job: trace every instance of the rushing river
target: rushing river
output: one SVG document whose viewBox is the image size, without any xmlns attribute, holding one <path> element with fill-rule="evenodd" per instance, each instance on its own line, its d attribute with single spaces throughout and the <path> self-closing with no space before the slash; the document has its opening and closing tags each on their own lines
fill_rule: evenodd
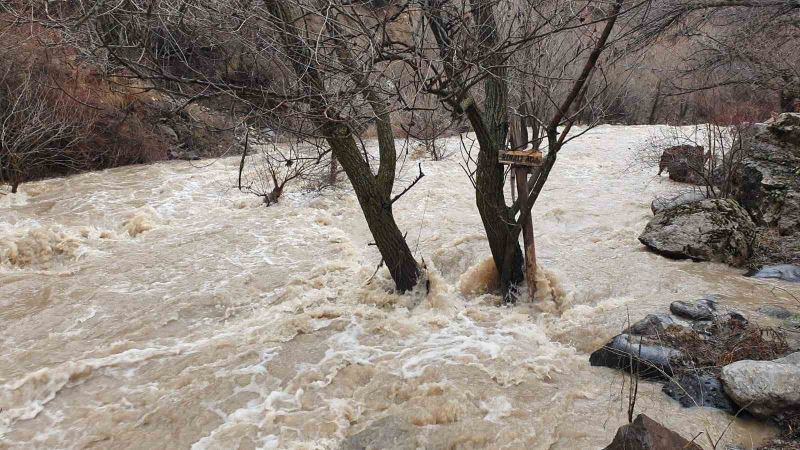
<svg viewBox="0 0 800 450">
<path fill-rule="evenodd" d="M 238 158 L 129 167 L 22 185 L 20 194 L 0 196 L 0 448 L 341 448 L 357 432 L 380 448 L 594 449 L 606 445 L 626 418 L 627 400 L 619 371 L 589 367 L 588 354 L 624 328 L 625 322 L 668 307 L 669 302 L 719 292 L 723 305 L 757 318 L 758 305 L 786 301 L 789 286 L 741 277 L 741 272 L 721 265 L 669 260 L 646 252 L 636 239 L 651 215 L 649 204 L 655 194 L 678 190 L 677 185 L 650 172 L 630 170 L 633 153 L 654 128 L 602 126 L 566 146 L 534 213 L 537 249 L 547 279 L 541 279 L 543 297 L 507 308 L 486 292 L 488 251 L 470 185 L 457 155 L 445 162 L 423 162 L 426 177 L 395 205 L 397 219 L 418 259 L 428 264 L 431 291 L 402 296 L 389 293 L 391 282 L 384 268 L 373 277 L 379 259 L 354 196 L 347 188 L 315 194 L 289 192 L 279 205 L 265 208 L 257 200 L 233 189 Z M 733 419 L 727 414 L 707 408 L 684 409 L 661 393 L 659 385 L 643 383 L 636 409 L 698 441 L 709 448 Z M 747 448 L 775 432 L 760 422 L 736 419 L 721 439 Z M 407 164 L 398 190 L 416 175 L 415 164 Z"/>
</svg>

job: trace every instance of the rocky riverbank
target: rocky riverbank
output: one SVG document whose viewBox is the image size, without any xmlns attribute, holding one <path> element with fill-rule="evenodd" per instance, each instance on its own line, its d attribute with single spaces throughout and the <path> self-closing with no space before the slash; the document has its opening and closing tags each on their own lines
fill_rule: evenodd
<svg viewBox="0 0 800 450">
<path fill-rule="evenodd" d="M 718 161 L 716 170 L 733 173 L 733 186 L 729 198 L 708 198 L 700 189 L 675 196 L 655 199 L 651 206 L 654 216 L 638 239 L 648 248 L 667 257 L 726 263 L 733 266 L 751 268 L 753 273 L 766 266 L 800 265 L 800 114 L 786 112 L 771 122 L 753 125 L 749 132 L 739 138 L 743 149 L 740 161 Z M 777 277 L 789 281 L 799 281 L 799 276 Z M 779 270 L 783 275 L 800 269 Z M 776 278 L 777 271 L 771 269 L 769 277 Z M 714 172 L 703 179 L 714 180 Z"/>
<path fill-rule="evenodd" d="M 675 301 L 670 306 L 670 311 L 650 314 L 631 325 L 601 348 L 591 354 L 590 363 L 594 366 L 602 366 L 622 370 L 635 378 L 663 384 L 662 391 L 685 407 L 708 407 L 720 409 L 736 416 L 749 416 L 774 423 L 784 429 L 790 445 L 794 445 L 798 436 L 796 430 L 797 417 L 800 412 L 800 354 L 798 342 L 779 329 L 762 327 L 735 311 L 730 310 L 721 305 L 719 295 L 708 295 L 694 301 Z M 633 424 L 631 428 L 644 432 L 648 427 Z M 672 448 L 667 446 L 645 447 L 626 447 L 627 448 Z M 783 312 L 776 309 L 773 313 L 786 317 Z M 624 448 L 613 445 L 607 448 Z"/>
</svg>

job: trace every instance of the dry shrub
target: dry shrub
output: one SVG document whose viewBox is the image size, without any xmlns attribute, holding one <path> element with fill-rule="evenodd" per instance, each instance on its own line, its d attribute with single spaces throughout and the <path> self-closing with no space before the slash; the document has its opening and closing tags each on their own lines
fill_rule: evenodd
<svg viewBox="0 0 800 450">
<path fill-rule="evenodd" d="M 789 264 L 800 265 L 800 240 L 789 239 L 785 236 L 781 236 L 778 229 L 774 228 L 765 227 L 760 229 L 755 242 L 753 255 L 748 261 L 748 267 L 752 269 L 757 269 L 765 266 L 779 264 Z"/>
<path fill-rule="evenodd" d="M 694 107 L 694 123 L 706 122 L 722 126 L 736 125 L 744 123 L 757 123 L 768 119 L 775 108 L 775 102 L 773 97 L 764 95 L 763 91 L 738 87 L 729 87 L 725 88 L 716 88 L 694 94 L 691 101 Z"/>
<path fill-rule="evenodd" d="M 756 324 L 733 318 L 728 320 L 716 320 L 707 328 L 707 334 L 703 334 L 691 329 L 675 325 L 670 325 L 660 337 L 662 342 L 666 345 L 680 350 L 691 359 L 695 368 L 718 369 L 735 361 L 746 360 L 772 360 L 783 356 L 792 351 L 782 332 L 772 328 L 763 328 Z"/>
<path fill-rule="evenodd" d="M 19 143 L 0 149 L 0 161 L 7 169 L 11 160 L 16 160 L 15 175 L 0 176 L 0 182 L 16 184 L 41 178 L 123 165 L 149 162 L 166 159 L 168 155 L 168 141 L 154 124 L 157 118 L 156 98 L 144 90 L 118 84 L 98 72 L 97 68 L 82 62 L 78 54 L 69 45 L 59 45 L 58 36 L 54 31 L 31 25 L 26 27 L 0 26 L 0 73 L 4 74 L 2 90 L 6 99 L 16 99 L 15 111 L 6 108 L 6 115 L 35 110 L 48 114 L 50 121 L 75 130 L 69 138 L 54 140 L 33 150 L 29 148 L 37 139 L 35 133 L 30 135 L 25 146 Z"/>
</svg>

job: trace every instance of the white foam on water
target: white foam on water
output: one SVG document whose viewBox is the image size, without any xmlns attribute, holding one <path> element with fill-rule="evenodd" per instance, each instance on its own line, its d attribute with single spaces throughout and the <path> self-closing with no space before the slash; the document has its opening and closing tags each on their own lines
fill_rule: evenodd
<svg viewBox="0 0 800 450">
<path fill-rule="evenodd" d="M 675 189 L 671 182 L 628 171 L 630 151 L 653 131 L 651 127 L 597 127 L 565 148 L 533 215 L 539 264 L 536 298 L 529 300 L 523 285 L 518 305 L 507 308 L 493 292 L 497 279 L 470 185 L 456 160 L 424 164 L 427 177 L 394 205 L 394 214 L 418 260 L 426 263 L 421 283 L 408 295 L 395 294 L 387 268 L 376 269 L 380 259 L 352 192 L 347 188 L 311 194 L 289 191 L 277 205 L 269 207 L 233 189 L 239 159 L 223 159 L 202 168 L 179 162 L 125 168 L 23 185 L 23 196 L 0 196 L 0 342 L 7 364 L 0 365 L 0 446 L 53 448 L 118 447 L 337 449 L 360 433 L 381 443 L 408 443 L 420 448 L 499 448 L 562 449 L 603 447 L 626 420 L 618 372 L 588 366 L 588 355 L 631 319 L 706 292 L 723 292 L 733 308 L 752 308 L 752 299 L 784 295 L 722 266 L 669 261 L 642 251 L 635 237 L 649 218 L 648 205 L 654 194 Z M 686 435 L 724 430 L 730 418 L 701 409 L 682 409 L 646 382 L 641 388 L 640 409 Z M 763 425 L 736 419 L 723 442 L 757 441 L 774 431 Z M 414 179 L 414 166 L 398 182 Z"/>
</svg>

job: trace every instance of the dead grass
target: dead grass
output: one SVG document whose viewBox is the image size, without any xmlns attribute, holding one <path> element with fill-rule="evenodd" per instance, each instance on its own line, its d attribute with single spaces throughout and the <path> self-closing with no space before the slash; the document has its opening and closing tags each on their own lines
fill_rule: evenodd
<svg viewBox="0 0 800 450">
<path fill-rule="evenodd" d="M 783 264 L 791 264 L 800 265 L 800 235 L 794 236 L 781 236 L 777 229 L 764 227 L 758 228 L 757 238 L 754 247 L 754 254 L 748 262 L 749 267 L 755 269 L 766 265 Z"/>
<path fill-rule="evenodd" d="M 58 164 L 43 162 L 29 166 L 21 181 L 26 182 L 41 178 L 126 165 L 148 163 L 170 158 L 170 150 L 178 145 L 201 156 L 217 156 L 229 152 L 234 143 L 231 121 L 227 115 L 193 104 L 175 113 L 175 104 L 163 94 L 132 78 L 108 75 L 99 67 L 91 64 L 69 45 L 61 41 L 58 32 L 35 25 L 15 26 L 0 15 L 0 67 L 10 67 L 12 73 L 32 73 L 38 85 L 45 87 L 48 103 L 61 106 L 70 113 L 72 119 L 82 120 L 82 129 L 86 130 L 85 138 L 68 148 L 59 149 Z M 170 125 L 178 136 L 178 143 L 162 125 Z"/>
<path fill-rule="evenodd" d="M 782 332 L 772 328 L 763 328 L 753 323 L 741 322 L 737 320 L 716 321 L 709 326 L 707 335 L 676 325 L 672 325 L 666 329 L 664 334 L 660 336 L 662 342 L 666 345 L 681 351 L 690 358 L 694 368 L 702 368 L 711 370 L 718 369 L 733 362 L 744 360 L 772 360 L 788 354 L 791 350 Z"/>
</svg>

